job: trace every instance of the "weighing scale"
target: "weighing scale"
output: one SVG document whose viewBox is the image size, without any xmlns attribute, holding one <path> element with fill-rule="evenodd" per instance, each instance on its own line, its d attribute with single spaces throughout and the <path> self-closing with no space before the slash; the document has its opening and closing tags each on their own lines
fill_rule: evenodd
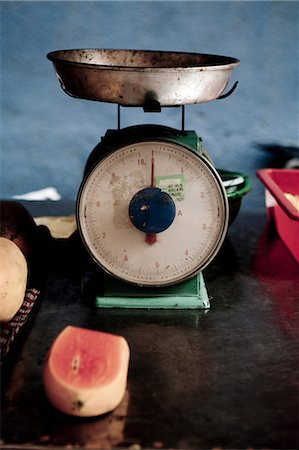
<svg viewBox="0 0 299 450">
<path fill-rule="evenodd" d="M 244 176 L 216 170 L 195 131 L 185 130 L 184 108 L 186 104 L 200 103 L 226 97 L 235 89 L 236 85 L 226 94 L 222 94 L 226 87 L 233 69 L 238 66 L 239 60 L 230 57 L 192 53 L 127 50 L 84 49 L 55 51 L 46 55 L 54 64 L 57 76 L 64 91 L 73 97 L 118 104 L 118 129 L 108 131 L 88 157 L 82 183 L 77 197 L 76 216 L 80 237 L 96 267 L 95 275 L 99 280 L 96 307 L 150 308 L 210 308 L 209 299 L 202 272 L 216 256 L 224 240 L 230 220 L 230 191 L 234 191 L 234 198 L 239 200 L 248 190 L 248 180 Z M 138 125 L 125 128 L 120 128 L 120 107 L 142 107 L 145 112 L 160 112 L 161 107 L 182 107 L 182 125 L 181 130 L 159 125 Z"/>
</svg>

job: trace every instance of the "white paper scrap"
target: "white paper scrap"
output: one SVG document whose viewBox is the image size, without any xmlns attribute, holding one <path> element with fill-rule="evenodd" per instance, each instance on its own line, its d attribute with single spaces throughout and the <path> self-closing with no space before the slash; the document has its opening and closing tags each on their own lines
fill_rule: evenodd
<svg viewBox="0 0 299 450">
<path fill-rule="evenodd" d="M 39 201 L 43 201 L 48 200 L 57 201 L 61 200 L 61 196 L 58 192 L 56 188 L 52 187 L 48 187 L 43 189 L 19 195 L 14 195 L 13 198 L 16 199 L 22 200 Z"/>
</svg>

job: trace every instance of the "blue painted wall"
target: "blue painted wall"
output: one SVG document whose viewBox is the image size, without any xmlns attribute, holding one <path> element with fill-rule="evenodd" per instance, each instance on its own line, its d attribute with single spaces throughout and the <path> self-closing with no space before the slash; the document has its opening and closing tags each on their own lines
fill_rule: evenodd
<svg viewBox="0 0 299 450">
<path fill-rule="evenodd" d="M 298 146 L 298 42 L 298 2 L 278 1 L 272 2 L 202 1 L 140 1 L 136 2 L 118 1 L 16 2 L 1 2 L 1 113 L 2 119 L 1 142 L 1 172 L 0 199 L 50 186 L 55 186 L 64 199 L 75 199 L 82 176 L 83 168 L 88 155 L 107 129 L 116 127 L 117 110 L 115 105 L 79 100 L 68 97 L 61 89 L 46 54 L 54 50 L 72 48 L 131 48 L 188 51 L 228 55 L 241 59 L 241 66 L 233 73 L 232 82 L 239 80 L 239 86 L 233 95 L 225 100 L 186 107 L 186 128 L 195 129 L 201 136 L 217 167 L 244 171 L 252 177 L 253 189 L 243 202 L 244 207 L 262 206 L 262 188 L 255 176 L 256 169 L 272 164 L 271 158 L 257 146 L 275 143 L 281 146 Z M 167 109 L 160 114 L 145 115 L 141 109 L 122 109 L 122 126 L 148 122 L 155 122 L 180 128 L 180 111 Z"/>
</svg>

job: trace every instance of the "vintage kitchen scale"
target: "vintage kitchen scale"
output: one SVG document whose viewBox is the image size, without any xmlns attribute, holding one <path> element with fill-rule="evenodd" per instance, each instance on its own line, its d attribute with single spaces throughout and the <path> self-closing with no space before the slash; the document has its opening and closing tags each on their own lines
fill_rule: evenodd
<svg viewBox="0 0 299 450">
<path fill-rule="evenodd" d="M 213 259 L 224 241 L 233 208 L 233 199 L 240 205 L 241 197 L 249 189 L 247 176 L 216 170 L 203 146 L 201 140 L 194 131 L 186 131 L 184 124 L 184 105 L 210 101 L 228 96 L 234 89 L 223 95 L 233 69 L 239 65 L 239 60 L 230 57 L 190 53 L 130 50 L 84 49 L 51 52 L 47 56 L 53 63 L 63 90 L 73 97 L 118 104 L 118 128 L 107 132 L 88 158 L 82 183 L 78 193 L 76 213 L 78 229 L 82 240 L 95 264 L 95 277 L 99 279 L 95 305 L 102 307 L 153 308 L 209 308 L 209 299 L 202 272 Z M 120 107 L 142 107 L 145 112 L 160 112 L 161 107 L 182 107 L 182 126 L 180 130 L 158 125 L 139 125 L 120 129 Z"/>
</svg>

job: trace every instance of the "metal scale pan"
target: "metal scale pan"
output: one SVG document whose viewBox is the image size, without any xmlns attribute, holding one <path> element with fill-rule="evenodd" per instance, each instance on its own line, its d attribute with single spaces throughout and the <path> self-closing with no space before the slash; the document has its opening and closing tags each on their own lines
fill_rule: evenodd
<svg viewBox="0 0 299 450">
<path fill-rule="evenodd" d="M 239 60 L 231 57 L 206 54 L 160 51 L 138 50 L 83 49 L 76 50 L 64 50 L 51 52 L 47 56 L 54 64 L 58 78 L 64 91 L 71 96 L 79 98 L 118 104 L 124 106 L 143 106 L 152 101 L 156 102 L 161 106 L 176 106 L 206 102 L 218 99 L 226 88 L 233 69 L 239 65 Z"/>
</svg>

